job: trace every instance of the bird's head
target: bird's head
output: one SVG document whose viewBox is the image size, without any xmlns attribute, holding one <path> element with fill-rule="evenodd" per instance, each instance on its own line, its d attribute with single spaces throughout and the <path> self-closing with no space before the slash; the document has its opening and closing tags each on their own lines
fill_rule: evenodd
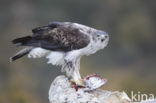
<svg viewBox="0 0 156 103">
<path fill-rule="evenodd" d="M 94 31 L 92 35 L 92 39 L 96 46 L 100 48 L 101 49 L 102 49 L 106 46 L 107 46 L 109 40 L 109 36 L 106 32 L 99 30 L 95 30 L 97 31 Z"/>
</svg>

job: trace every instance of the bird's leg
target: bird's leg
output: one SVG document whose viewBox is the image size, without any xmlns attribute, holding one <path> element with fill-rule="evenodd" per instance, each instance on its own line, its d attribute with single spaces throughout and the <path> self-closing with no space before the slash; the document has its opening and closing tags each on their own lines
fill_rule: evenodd
<svg viewBox="0 0 156 103">
<path fill-rule="evenodd" d="M 77 92 L 79 88 L 86 88 L 86 87 L 84 83 L 84 79 L 81 79 L 81 77 L 78 69 L 75 69 L 73 72 L 73 73 L 72 77 L 71 82 L 73 86 L 73 89 L 74 87 Z"/>
<path fill-rule="evenodd" d="M 72 61 L 70 61 L 64 60 L 65 63 L 64 64 L 62 67 L 62 72 L 64 72 L 65 71 L 67 76 L 70 78 L 72 73 L 73 73 L 73 65 Z"/>
<path fill-rule="evenodd" d="M 78 88 L 83 86 L 84 88 L 85 84 L 84 86 L 84 82 L 83 78 L 82 80 L 79 72 L 80 68 L 80 57 L 78 52 L 74 53 L 76 52 L 71 52 L 70 55 L 66 55 L 65 60 L 64 58 L 65 65 L 63 66 L 63 70 L 65 70 L 68 77 L 71 77 L 71 79 L 70 79 L 72 83 L 72 84 L 76 85 L 73 87 L 76 89 L 75 87 L 79 87 Z"/>
<path fill-rule="evenodd" d="M 80 59 L 77 59 L 73 64 L 73 71 L 72 75 L 71 75 L 73 80 L 70 81 L 75 82 L 76 86 L 81 87 L 85 87 L 84 82 L 85 81 L 81 78 L 79 70 L 80 70 Z"/>
<path fill-rule="evenodd" d="M 81 85 L 79 86 L 84 85 L 84 83 L 83 78 L 82 80 L 78 69 L 75 68 L 73 72 L 72 77 L 73 81 L 77 84 L 75 85 Z"/>
<path fill-rule="evenodd" d="M 77 59 L 77 61 L 65 61 L 66 63 L 65 68 L 67 75 L 68 76 L 72 78 L 70 81 L 71 81 L 73 89 L 74 87 L 77 92 L 79 88 L 84 88 L 85 91 L 91 91 L 96 89 L 104 85 L 107 81 L 107 80 L 102 78 L 97 74 L 90 75 L 86 77 L 83 79 L 82 80 L 79 72 L 80 68 L 80 59 Z"/>
</svg>

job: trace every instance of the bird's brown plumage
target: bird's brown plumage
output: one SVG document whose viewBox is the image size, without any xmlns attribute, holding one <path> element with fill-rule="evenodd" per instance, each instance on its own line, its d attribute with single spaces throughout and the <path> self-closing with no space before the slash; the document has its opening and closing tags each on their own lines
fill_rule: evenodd
<svg viewBox="0 0 156 103">
<path fill-rule="evenodd" d="M 56 51 L 61 51 L 65 52 L 77 49 L 80 49 L 85 47 L 89 44 L 90 40 L 89 36 L 87 35 L 78 28 L 71 23 L 53 22 L 49 24 L 49 25 L 41 27 L 36 28 L 32 30 L 33 34 L 32 36 L 25 36 L 27 37 L 18 38 L 14 40 L 13 41 L 14 44 L 19 43 L 19 45 L 24 46 L 40 47 L 46 49 Z"/>
</svg>

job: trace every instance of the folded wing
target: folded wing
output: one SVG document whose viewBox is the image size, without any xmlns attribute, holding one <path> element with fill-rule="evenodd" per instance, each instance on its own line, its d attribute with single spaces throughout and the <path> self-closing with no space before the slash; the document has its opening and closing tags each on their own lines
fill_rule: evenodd
<svg viewBox="0 0 156 103">
<path fill-rule="evenodd" d="M 49 24 L 49 25 L 41 27 L 36 28 L 32 30 L 33 34 L 32 36 L 28 36 L 20 38 L 18 38 L 14 40 L 13 41 L 14 44 L 17 44 L 21 46 L 26 46 L 39 47 L 50 50 L 57 51 L 63 51 L 65 52 L 77 49 L 80 49 L 85 47 L 89 44 L 90 40 L 89 36 L 80 30 L 81 29 L 72 25 L 74 24 L 70 23 L 57 22 L 53 22 Z"/>
</svg>

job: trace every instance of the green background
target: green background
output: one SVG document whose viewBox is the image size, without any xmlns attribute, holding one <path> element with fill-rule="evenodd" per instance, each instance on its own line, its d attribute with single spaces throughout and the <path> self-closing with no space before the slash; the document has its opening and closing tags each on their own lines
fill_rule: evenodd
<svg viewBox="0 0 156 103">
<path fill-rule="evenodd" d="M 32 34 L 31 31 L 34 27 L 42 26 L 47 24 L 52 21 L 66 21 L 75 22 L 93 27 L 99 29 L 103 30 L 110 35 L 110 41 L 108 45 L 105 49 L 100 51 L 93 55 L 83 57 L 81 61 L 81 69 L 80 71 L 83 77 L 89 74 L 98 73 L 103 77 L 108 79 L 108 82 L 101 88 L 108 90 L 114 91 L 118 90 L 121 91 L 125 91 L 130 97 L 131 91 L 144 93 L 148 94 L 152 94 L 156 95 L 156 0 L 32 0 L 0 0 L 0 103 L 48 103 L 48 91 L 51 83 L 55 77 L 62 74 L 59 67 L 53 66 L 46 63 L 48 61 L 44 58 L 38 59 L 29 59 L 25 57 L 13 63 L 9 63 L 9 57 L 22 48 L 17 48 L 11 44 L 11 40 L 17 37 L 20 37 Z"/>
</svg>

